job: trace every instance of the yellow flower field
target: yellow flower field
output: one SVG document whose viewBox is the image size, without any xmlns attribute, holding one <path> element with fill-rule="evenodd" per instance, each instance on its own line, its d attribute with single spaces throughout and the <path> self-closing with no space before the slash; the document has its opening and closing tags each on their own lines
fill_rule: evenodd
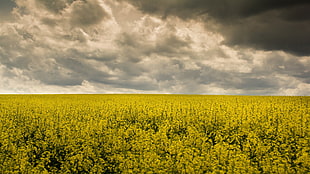
<svg viewBox="0 0 310 174">
<path fill-rule="evenodd" d="M 310 97 L 235 96 L 179 95 L 135 95 L 0 95 L 0 173 L 306 173 L 310 171 Z"/>
</svg>

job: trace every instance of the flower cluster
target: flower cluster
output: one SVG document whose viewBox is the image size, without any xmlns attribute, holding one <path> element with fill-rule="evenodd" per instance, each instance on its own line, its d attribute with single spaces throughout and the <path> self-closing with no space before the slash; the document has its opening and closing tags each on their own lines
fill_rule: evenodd
<svg viewBox="0 0 310 174">
<path fill-rule="evenodd" d="M 197 95 L 0 95 L 0 173 L 306 173 L 310 171 L 310 97 L 209 96 Z"/>
</svg>

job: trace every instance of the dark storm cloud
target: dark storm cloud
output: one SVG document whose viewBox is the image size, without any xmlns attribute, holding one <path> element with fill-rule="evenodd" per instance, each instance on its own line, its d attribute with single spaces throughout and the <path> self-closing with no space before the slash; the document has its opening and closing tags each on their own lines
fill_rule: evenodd
<svg viewBox="0 0 310 174">
<path fill-rule="evenodd" d="M 223 20 L 238 19 L 244 17 L 252 16 L 267 11 L 277 9 L 288 8 L 309 3 L 309 1 L 305 0 L 298 0 L 294 1 L 290 0 L 254 0 L 250 1 L 246 0 L 237 0 L 233 1 L 225 0 L 216 0 L 218 1 L 210 0 L 169 0 L 171 1 L 163 0 L 159 0 L 155 2 L 151 0 L 120 0 L 123 1 L 128 1 L 143 11 L 150 13 L 159 14 L 163 17 L 170 15 L 174 15 L 178 16 L 182 18 L 193 18 L 205 13 L 212 16 L 219 20 Z"/>
<path fill-rule="evenodd" d="M 309 13 L 310 9 L 310 2 L 307 0 L 299 0 L 295 1 L 289 0 L 235 0 L 237 1 L 221 0 L 216 1 L 210 0 L 173 0 L 169 1 L 165 0 L 159 0 L 155 2 L 151 0 L 123 0 L 130 2 L 144 12 L 159 15 L 164 18 L 168 16 L 177 16 L 184 19 L 203 19 L 208 25 L 211 21 L 215 21 L 218 25 L 214 29 L 221 32 L 224 35 L 226 44 L 233 45 L 248 46 L 260 49 L 269 50 L 284 50 L 299 55 L 310 55 L 310 17 Z M 210 29 L 210 25 L 205 26 Z"/>
<path fill-rule="evenodd" d="M 16 4 L 12 1 L 14 0 L 1 0 L 0 3 L 0 22 L 4 21 L 11 20 L 13 16 L 12 15 L 11 13 L 14 7 L 16 7 Z"/>
<path fill-rule="evenodd" d="M 221 29 L 222 33 L 226 36 L 224 43 L 231 45 L 235 45 L 248 46 L 255 48 L 267 50 L 281 50 L 289 52 L 298 55 L 303 56 L 310 55 L 310 19 L 303 21 L 298 20 L 294 21 L 290 20 L 286 20 L 277 16 L 277 11 L 271 11 L 260 15 L 247 18 L 242 20 L 244 21 L 235 24 L 226 26 L 225 27 L 224 23 Z"/>
</svg>

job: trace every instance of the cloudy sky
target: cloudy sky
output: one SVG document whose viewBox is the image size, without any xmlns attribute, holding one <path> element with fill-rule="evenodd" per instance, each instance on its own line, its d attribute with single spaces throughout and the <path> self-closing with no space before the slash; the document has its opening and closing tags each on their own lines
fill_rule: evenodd
<svg viewBox="0 0 310 174">
<path fill-rule="evenodd" d="M 310 2 L 305 0 L 162 0 L 5 0 L 0 0 L 0 93 L 160 93 L 205 94 L 268 95 L 310 95 Z"/>
</svg>

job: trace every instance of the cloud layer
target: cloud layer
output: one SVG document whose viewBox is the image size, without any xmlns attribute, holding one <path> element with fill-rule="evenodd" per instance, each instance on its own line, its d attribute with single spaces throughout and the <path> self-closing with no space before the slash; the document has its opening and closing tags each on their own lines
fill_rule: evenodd
<svg viewBox="0 0 310 174">
<path fill-rule="evenodd" d="M 310 89 L 309 15 L 305 12 L 310 6 L 304 1 L 284 1 L 280 2 L 264 1 L 218 1 L 214 2 L 210 1 L 193 0 L 167 1 L 161 0 L 154 2 L 147 0 L 126 1 L 75 0 L 15 0 L 15 8 L 12 3 L 6 0 L 7 12 L 0 22 L 0 93 L 166 93 L 229 94 L 266 95 L 309 95 Z"/>
<path fill-rule="evenodd" d="M 155 3 L 150 0 L 124 0 L 130 2 L 144 12 L 151 14 L 155 14 L 164 18 L 171 16 L 177 16 L 183 19 L 195 19 L 200 18 L 207 24 L 206 28 L 212 29 L 208 25 L 213 21 L 218 26 L 213 29 L 220 31 L 225 37 L 225 44 L 233 45 L 248 46 L 260 49 L 269 50 L 281 50 L 290 52 L 299 55 L 310 55 L 310 17 L 309 13 L 310 9 L 310 5 L 309 1 L 303 0 L 292 1 L 290 0 L 240 0 L 236 1 L 220 0 L 216 1 L 208 0 L 183 0 L 173 1 L 159 0 Z"/>
</svg>

